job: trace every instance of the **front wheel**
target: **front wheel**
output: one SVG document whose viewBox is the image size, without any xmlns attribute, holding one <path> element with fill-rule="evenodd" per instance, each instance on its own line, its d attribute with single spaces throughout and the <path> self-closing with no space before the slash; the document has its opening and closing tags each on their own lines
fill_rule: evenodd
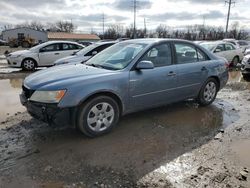
<svg viewBox="0 0 250 188">
<path fill-rule="evenodd" d="M 201 106 L 205 106 L 211 104 L 215 99 L 217 95 L 218 89 L 219 85 L 218 87 L 218 82 L 213 78 L 209 78 L 206 82 L 202 87 L 199 94 L 198 98 L 198 102 Z"/>
<path fill-rule="evenodd" d="M 36 66 L 36 62 L 32 59 L 25 59 L 24 61 L 23 59 L 22 65 L 22 69 L 25 70 L 30 71 L 34 70 Z"/>
<path fill-rule="evenodd" d="M 77 128 L 84 134 L 89 137 L 94 137 L 102 135 L 111 131 L 114 126 L 118 123 L 119 119 L 120 112 L 119 111 L 119 107 L 116 101 L 110 97 L 106 96 L 98 96 L 86 102 L 79 107 L 79 110 L 77 120 Z"/>
</svg>

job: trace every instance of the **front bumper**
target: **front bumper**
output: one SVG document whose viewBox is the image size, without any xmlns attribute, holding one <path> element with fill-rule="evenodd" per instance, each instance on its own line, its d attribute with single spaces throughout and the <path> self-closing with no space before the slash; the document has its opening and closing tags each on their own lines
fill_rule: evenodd
<svg viewBox="0 0 250 188">
<path fill-rule="evenodd" d="M 27 99 L 24 93 L 23 92 L 20 96 L 20 101 L 26 108 L 29 114 L 36 119 L 42 121 L 51 125 L 62 126 L 75 126 L 75 121 L 72 120 L 72 117 L 74 117 L 75 111 L 73 108 L 60 108 L 56 105 L 58 104 L 52 104 L 42 103 L 30 101 Z"/>
<path fill-rule="evenodd" d="M 20 58 L 11 57 L 7 57 L 8 66 L 13 67 L 19 67 L 17 68 L 21 67 L 22 59 Z"/>
</svg>

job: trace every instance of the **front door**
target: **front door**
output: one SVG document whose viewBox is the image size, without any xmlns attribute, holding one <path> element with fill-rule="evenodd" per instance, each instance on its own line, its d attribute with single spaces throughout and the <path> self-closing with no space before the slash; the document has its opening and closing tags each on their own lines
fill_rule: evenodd
<svg viewBox="0 0 250 188">
<path fill-rule="evenodd" d="M 154 65 L 154 69 L 142 70 L 131 70 L 130 75 L 129 85 L 130 103 L 130 108 L 134 110 L 148 108 L 146 107 L 151 107 L 160 105 L 172 102 L 175 100 L 175 89 L 177 80 L 176 77 L 176 65 L 172 65 L 172 57 L 170 44 L 164 43 L 165 44 L 160 44 L 151 48 L 139 61 L 151 61 Z"/>
<path fill-rule="evenodd" d="M 53 65 L 56 60 L 61 58 L 64 57 L 63 50 L 62 52 L 60 43 L 54 43 L 56 44 L 51 44 L 40 49 L 39 56 L 39 66 L 46 66 Z"/>
</svg>

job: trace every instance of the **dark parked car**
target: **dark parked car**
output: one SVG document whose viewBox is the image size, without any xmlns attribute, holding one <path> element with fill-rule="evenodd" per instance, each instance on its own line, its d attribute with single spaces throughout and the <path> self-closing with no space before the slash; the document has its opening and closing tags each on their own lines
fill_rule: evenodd
<svg viewBox="0 0 250 188">
<path fill-rule="evenodd" d="M 228 79 L 228 66 L 224 60 L 217 57 L 200 46 L 190 42 L 182 40 L 166 39 L 140 39 L 136 40 L 130 40 L 118 43 L 103 51 L 92 58 L 85 64 L 58 66 L 37 72 L 29 76 L 24 80 L 23 87 L 23 92 L 20 96 L 21 101 L 31 115 L 42 120 L 55 123 L 60 115 L 64 117 L 68 116 L 70 124 L 78 128 L 84 134 L 92 137 L 101 135 L 108 132 L 117 124 L 120 117 L 125 114 L 147 109 L 193 98 L 197 100 L 199 104 L 203 106 L 211 104 L 215 100 L 217 93 L 226 83 Z"/>
</svg>

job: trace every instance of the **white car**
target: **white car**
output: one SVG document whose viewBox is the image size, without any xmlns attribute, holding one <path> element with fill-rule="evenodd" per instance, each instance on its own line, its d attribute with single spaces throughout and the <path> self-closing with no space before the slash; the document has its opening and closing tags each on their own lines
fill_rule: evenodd
<svg viewBox="0 0 250 188">
<path fill-rule="evenodd" d="M 24 70 L 33 70 L 37 67 L 52 66 L 54 62 L 58 59 L 74 54 L 83 48 L 84 48 L 84 46 L 75 42 L 63 41 L 49 41 L 36 46 L 31 48 L 28 50 L 24 50 L 18 51 L 11 53 L 6 56 L 8 63 L 9 67 L 20 67 Z"/>
<path fill-rule="evenodd" d="M 91 58 L 95 55 L 107 48 L 111 46 L 117 42 L 115 41 L 110 41 L 108 42 L 98 42 L 88 46 L 81 50 L 76 53 L 76 54 L 59 59 L 54 62 L 54 65 L 71 64 L 77 64 L 86 62 L 87 60 Z"/>
<path fill-rule="evenodd" d="M 241 49 L 236 47 L 236 46 L 231 43 L 227 42 L 219 41 L 215 41 L 217 42 L 205 42 L 200 44 L 201 46 L 214 53 L 218 56 L 223 57 L 228 60 L 229 65 L 231 65 L 235 66 L 239 63 L 240 63 L 243 58 L 243 54 Z"/>
</svg>

